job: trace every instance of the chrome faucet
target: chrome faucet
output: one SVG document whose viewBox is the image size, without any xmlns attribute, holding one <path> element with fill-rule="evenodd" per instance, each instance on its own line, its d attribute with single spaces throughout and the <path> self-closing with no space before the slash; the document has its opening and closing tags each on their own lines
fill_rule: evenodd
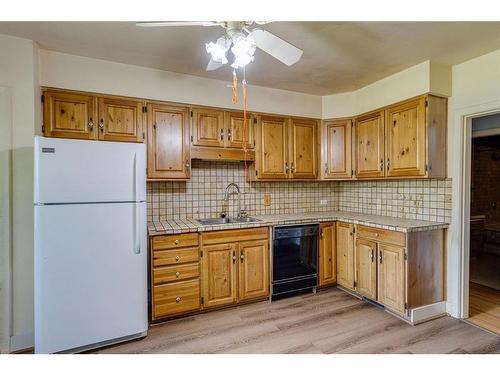
<svg viewBox="0 0 500 375">
<path fill-rule="evenodd" d="M 244 216 L 246 216 L 246 211 L 241 209 L 241 194 L 239 186 L 235 183 L 230 183 L 225 189 L 223 200 L 224 201 L 223 210 L 221 214 L 221 217 L 225 217 L 227 215 L 224 207 L 229 204 L 229 200 L 230 192 L 231 188 L 234 188 L 238 197 L 238 206 L 237 217 L 240 218 Z"/>
</svg>

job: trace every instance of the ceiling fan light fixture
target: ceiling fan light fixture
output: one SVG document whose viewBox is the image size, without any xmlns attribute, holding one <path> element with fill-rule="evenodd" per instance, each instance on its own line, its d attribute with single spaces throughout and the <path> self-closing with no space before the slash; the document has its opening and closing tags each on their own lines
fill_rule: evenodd
<svg viewBox="0 0 500 375">
<path fill-rule="evenodd" d="M 237 35 L 233 40 L 233 45 L 231 51 L 235 58 L 233 63 L 231 66 L 236 69 L 245 66 L 254 60 L 254 54 L 256 49 L 256 45 L 254 40 L 251 36 Z"/>
<path fill-rule="evenodd" d="M 230 47 L 231 43 L 225 36 L 221 36 L 215 43 L 211 42 L 205 44 L 207 53 L 211 55 L 212 60 L 219 63 L 224 64 L 228 62 L 226 54 Z"/>
</svg>

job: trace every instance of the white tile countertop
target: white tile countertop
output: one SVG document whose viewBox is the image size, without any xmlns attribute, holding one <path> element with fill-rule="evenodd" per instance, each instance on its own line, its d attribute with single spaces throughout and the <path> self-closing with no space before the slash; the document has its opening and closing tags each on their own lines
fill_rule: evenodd
<svg viewBox="0 0 500 375">
<path fill-rule="evenodd" d="M 374 215 L 339 211 L 330 211 L 328 212 L 318 212 L 251 216 L 261 221 L 248 223 L 236 223 L 216 225 L 202 225 L 195 219 L 189 218 L 148 222 L 148 231 L 150 236 L 157 235 L 208 231 L 247 228 L 268 226 L 310 223 L 316 223 L 328 221 L 341 221 L 356 224 L 360 224 L 372 227 L 397 231 L 402 232 L 411 232 L 447 228 L 449 224 L 443 223 Z"/>
</svg>

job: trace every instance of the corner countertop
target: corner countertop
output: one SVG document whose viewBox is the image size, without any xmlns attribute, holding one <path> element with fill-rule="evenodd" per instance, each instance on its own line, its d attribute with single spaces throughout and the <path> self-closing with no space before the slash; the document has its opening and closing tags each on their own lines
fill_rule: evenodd
<svg viewBox="0 0 500 375">
<path fill-rule="evenodd" d="M 202 225 L 195 219 L 189 218 L 148 222 L 148 232 L 150 236 L 159 235 L 209 231 L 248 228 L 267 226 L 314 223 L 333 221 L 341 221 L 356 224 L 360 224 L 372 227 L 403 232 L 410 232 L 449 228 L 449 223 L 443 223 L 392 217 L 349 212 L 339 211 L 329 211 L 327 212 L 317 212 L 267 215 L 261 215 L 251 216 L 261 221 L 249 223 L 242 223 L 215 225 Z"/>
</svg>

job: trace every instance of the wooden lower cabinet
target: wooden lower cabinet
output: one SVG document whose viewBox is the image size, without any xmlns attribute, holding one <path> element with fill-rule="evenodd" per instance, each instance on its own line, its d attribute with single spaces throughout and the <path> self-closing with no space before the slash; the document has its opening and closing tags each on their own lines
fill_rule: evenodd
<svg viewBox="0 0 500 375">
<path fill-rule="evenodd" d="M 268 240 L 243 242 L 238 244 L 239 256 L 239 285 L 238 300 L 241 301 L 269 295 L 269 245 Z"/>
<path fill-rule="evenodd" d="M 151 319 L 154 321 L 199 310 L 201 306 L 200 256 L 199 241 L 198 234 L 188 234 L 157 236 L 152 237 L 150 241 L 151 267 Z"/>
<path fill-rule="evenodd" d="M 357 238 L 356 243 L 356 250 L 355 248 L 356 256 L 356 281 L 355 286 L 356 290 L 360 295 L 376 300 L 377 296 L 377 264 L 376 260 L 377 250 L 377 243 L 372 241 Z"/>
<path fill-rule="evenodd" d="M 320 287 L 335 284 L 337 280 L 337 267 L 336 252 L 336 225 L 333 221 L 332 223 L 322 223 L 320 226 L 319 258 L 319 280 L 318 284 Z"/>
<path fill-rule="evenodd" d="M 153 286 L 153 294 L 154 298 L 153 311 L 153 319 L 155 319 L 163 317 L 196 310 L 200 308 L 200 286 L 199 279 L 190 280 L 170 283 L 163 285 L 157 285 Z"/>
<path fill-rule="evenodd" d="M 343 222 L 337 222 L 336 227 L 337 259 L 337 284 L 349 289 L 354 289 L 354 226 L 355 225 Z"/>
<path fill-rule="evenodd" d="M 205 308 L 234 304 L 238 302 L 269 296 L 269 256 L 268 227 L 262 228 L 220 231 L 203 233 L 201 237 L 203 258 L 202 279 L 203 286 L 202 290 L 203 306 Z"/>
<path fill-rule="evenodd" d="M 222 305 L 231 304 L 237 302 L 237 248 L 236 244 L 225 243 L 216 245 L 204 246 L 202 252 L 203 256 L 202 261 L 202 286 L 203 307 L 214 307 Z"/>
<path fill-rule="evenodd" d="M 405 264 L 404 256 L 406 248 L 397 246 L 382 244 L 378 244 L 378 251 L 379 255 L 378 264 L 378 296 L 377 300 L 386 307 L 397 312 L 404 313 L 405 307 L 405 282 L 404 278 Z"/>
<path fill-rule="evenodd" d="M 270 282 L 269 227 L 260 228 L 217 231 L 156 236 L 151 237 L 150 243 L 151 251 L 151 320 L 155 321 L 196 312 L 200 310 L 232 305 L 269 296 Z"/>
</svg>

